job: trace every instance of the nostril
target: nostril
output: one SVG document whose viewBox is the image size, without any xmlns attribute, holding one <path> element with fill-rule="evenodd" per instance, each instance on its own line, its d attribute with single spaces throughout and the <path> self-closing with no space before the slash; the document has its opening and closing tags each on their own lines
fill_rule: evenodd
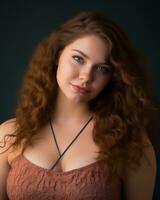
<svg viewBox="0 0 160 200">
<path fill-rule="evenodd" d="M 82 79 L 86 80 L 87 81 L 91 80 L 93 78 L 93 74 L 91 70 L 90 70 L 80 73 L 79 77 Z"/>
<path fill-rule="evenodd" d="M 92 75 L 86 74 L 84 75 L 79 76 L 79 79 L 83 82 L 89 83 L 93 78 Z"/>
</svg>

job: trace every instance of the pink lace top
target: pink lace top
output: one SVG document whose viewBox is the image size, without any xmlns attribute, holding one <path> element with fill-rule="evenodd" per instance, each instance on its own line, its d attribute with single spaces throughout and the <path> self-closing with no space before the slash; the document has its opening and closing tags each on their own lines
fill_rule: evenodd
<svg viewBox="0 0 160 200">
<path fill-rule="evenodd" d="M 86 166 L 75 169 L 65 172 L 59 172 L 48 169 L 45 169 L 41 167 L 36 165 L 30 161 L 26 159 L 23 155 L 18 155 L 12 162 L 10 171 L 8 175 L 7 184 L 7 193 L 10 200 L 72 200 L 120 200 L 121 192 L 121 186 L 119 178 L 115 178 L 110 181 L 107 177 L 107 172 L 103 161 L 97 161 L 93 163 Z"/>
</svg>

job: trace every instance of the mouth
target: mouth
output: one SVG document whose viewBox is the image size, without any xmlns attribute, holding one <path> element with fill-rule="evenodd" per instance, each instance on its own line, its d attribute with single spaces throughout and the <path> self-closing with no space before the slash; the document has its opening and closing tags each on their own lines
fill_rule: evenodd
<svg viewBox="0 0 160 200">
<path fill-rule="evenodd" d="M 74 91 L 81 94 L 85 94 L 89 92 L 86 88 L 79 86 L 80 85 L 71 84 L 72 87 Z"/>
</svg>

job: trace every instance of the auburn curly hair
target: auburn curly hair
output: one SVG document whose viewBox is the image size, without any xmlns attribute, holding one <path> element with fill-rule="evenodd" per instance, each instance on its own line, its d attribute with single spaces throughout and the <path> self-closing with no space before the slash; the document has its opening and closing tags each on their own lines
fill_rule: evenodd
<svg viewBox="0 0 160 200">
<path fill-rule="evenodd" d="M 146 89 L 147 84 L 144 72 L 145 63 L 140 54 L 131 44 L 125 32 L 117 24 L 100 12 L 94 11 L 85 11 L 80 13 L 60 26 L 48 37 L 43 40 L 38 46 L 30 62 L 27 70 L 24 76 L 22 87 L 20 91 L 18 104 L 16 110 L 16 116 L 17 128 L 16 133 L 12 135 L 16 137 L 12 146 L 16 147 L 24 141 L 24 148 L 31 145 L 40 128 L 44 126 L 48 122 L 50 117 L 54 112 L 54 107 L 56 100 L 58 87 L 56 79 L 57 64 L 60 52 L 69 44 L 75 40 L 85 35 L 94 34 L 103 39 L 109 49 L 109 57 L 108 64 L 112 66 L 114 70 L 110 81 L 106 88 L 94 99 L 89 102 L 90 109 L 94 113 L 95 125 L 93 133 L 94 142 L 98 145 L 100 149 L 98 159 L 105 159 L 113 173 L 120 173 L 124 165 L 133 167 L 138 166 L 143 150 L 144 145 L 142 138 L 143 133 L 149 134 L 150 120 L 152 113 L 154 109 L 151 102 L 150 98 Z"/>
</svg>

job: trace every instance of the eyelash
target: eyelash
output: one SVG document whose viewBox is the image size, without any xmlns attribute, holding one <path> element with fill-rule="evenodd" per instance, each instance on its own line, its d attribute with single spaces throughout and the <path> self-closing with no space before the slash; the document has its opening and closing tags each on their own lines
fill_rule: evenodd
<svg viewBox="0 0 160 200">
<path fill-rule="evenodd" d="M 99 72 L 98 68 L 100 68 L 100 72 L 106 74 L 106 73 L 110 73 L 110 68 L 108 67 L 101 66 L 97 66 L 97 71 Z"/>
<path fill-rule="evenodd" d="M 110 67 L 104 66 L 97 66 L 99 65 L 95 66 L 97 70 L 97 72 L 104 73 L 102 74 L 110 73 Z M 83 64 L 84 62 L 84 60 L 81 56 L 75 55 L 73 56 L 72 56 L 74 60 L 80 64 Z M 78 57 L 78 61 L 77 59 Z"/>
<path fill-rule="evenodd" d="M 85 63 L 84 62 L 84 60 L 81 56 L 75 55 L 76 56 L 72 56 L 75 61 L 81 64 Z M 81 60 L 79 60 L 75 59 L 77 58 Z"/>
</svg>

